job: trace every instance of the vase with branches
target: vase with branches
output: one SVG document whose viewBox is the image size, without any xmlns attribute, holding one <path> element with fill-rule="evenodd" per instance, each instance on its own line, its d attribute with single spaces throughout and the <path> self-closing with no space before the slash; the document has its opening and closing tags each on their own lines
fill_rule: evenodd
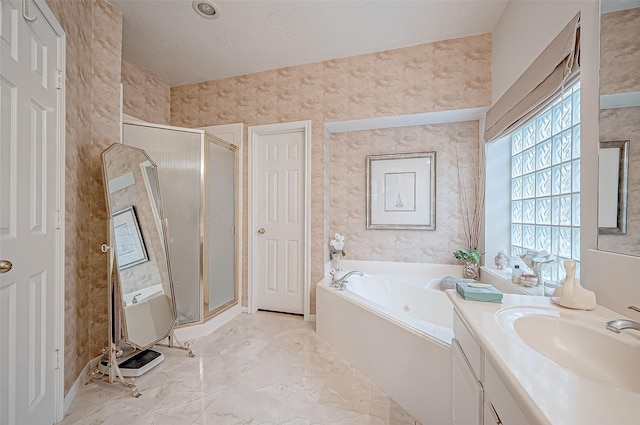
<svg viewBox="0 0 640 425">
<path fill-rule="evenodd" d="M 473 155 L 469 164 L 464 164 L 458 140 L 455 144 L 461 214 L 463 227 L 465 248 L 459 249 L 453 253 L 455 258 L 465 262 L 464 277 L 478 280 L 479 276 L 479 264 L 482 253 L 478 250 L 483 223 L 485 206 L 485 147 L 481 140 L 478 140 L 477 149 L 477 159 L 473 162 Z"/>
</svg>

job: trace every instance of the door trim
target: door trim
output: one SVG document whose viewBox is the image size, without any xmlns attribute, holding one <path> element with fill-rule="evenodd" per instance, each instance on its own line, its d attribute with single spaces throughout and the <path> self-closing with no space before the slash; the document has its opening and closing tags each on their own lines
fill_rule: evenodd
<svg viewBox="0 0 640 425">
<path fill-rule="evenodd" d="M 47 4 L 45 0 L 30 0 L 39 9 L 47 23 L 52 29 L 58 38 L 58 50 L 57 67 L 60 74 L 61 87 L 58 91 L 56 116 L 58 132 L 56 139 L 57 165 L 55 169 L 56 187 L 56 202 L 58 213 L 56 258 L 55 291 L 56 296 L 54 313 L 56 350 L 55 391 L 55 398 L 56 422 L 62 421 L 64 414 L 64 382 L 65 330 L 64 323 L 65 299 L 65 168 L 66 102 L 65 104 L 66 82 L 66 35 L 61 25 Z"/>
<path fill-rule="evenodd" d="M 258 192 L 252 188 L 257 186 L 255 171 L 257 163 L 258 155 L 252 153 L 256 152 L 256 145 L 259 136 L 298 131 L 304 131 L 304 169 L 304 211 L 303 215 L 304 225 L 304 258 L 303 262 L 304 290 L 303 300 L 304 312 L 304 320 L 310 320 L 310 263 L 311 243 L 310 239 L 311 233 L 311 120 L 254 126 L 248 126 L 248 253 L 248 314 L 254 314 L 257 310 L 257 300 L 255 299 L 257 292 L 253 270 L 255 257 L 253 250 L 257 246 L 256 219 L 256 212 L 254 206 L 258 204 Z"/>
</svg>

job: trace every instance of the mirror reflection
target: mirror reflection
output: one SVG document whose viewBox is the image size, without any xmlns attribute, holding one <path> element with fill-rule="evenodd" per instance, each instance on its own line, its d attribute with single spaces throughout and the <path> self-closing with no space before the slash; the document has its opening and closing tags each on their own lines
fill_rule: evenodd
<svg viewBox="0 0 640 425">
<path fill-rule="evenodd" d="M 599 224 L 598 249 L 628 255 L 640 256 L 640 71 L 640 50 L 637 45 L 640 38 L 640 1 L 617 1 L 601 0 L 600 69 L 600 108 L 599 195 L 598 220 Z"/>
<path fill-rule="evenodd" d="M 118 280 L 116 294 L 119 309 L 124 313 L 121 318 L 124 338 L 127 342 L 140 349 L 148 348 L 169 335 L 176 321 L 176 316 L 171 279 L 162 229 L 162 212 L 159 194 L 156 167 L 143 150 L 120 144 L 114 144 L 103 153 L 103 163 L 107 194 L 107 202 L 112 225 L 112 233 L 114 238 L 116 269 Z"/>
</svg>

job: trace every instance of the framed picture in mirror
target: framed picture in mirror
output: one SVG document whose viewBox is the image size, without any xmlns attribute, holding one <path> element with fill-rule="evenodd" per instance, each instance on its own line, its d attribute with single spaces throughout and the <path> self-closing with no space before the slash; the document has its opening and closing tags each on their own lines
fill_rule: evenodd
<svg viewBox="0 0 640 425">
<path fill-rule="evenodd" d="M 113 223 L 119 269 L 123 270 L 145 262 L 149 260 L 133 205 L 113 213 Z"/>
</svg>

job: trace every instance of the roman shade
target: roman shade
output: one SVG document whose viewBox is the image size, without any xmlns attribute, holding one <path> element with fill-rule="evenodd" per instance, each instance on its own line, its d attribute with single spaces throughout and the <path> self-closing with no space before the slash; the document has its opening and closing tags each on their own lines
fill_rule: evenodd
<svg viewBox="0 0 640 425">
<path fill-rule="evenodd" d="M 564 82 L 579 69 L 580 17 L 579 12 L 523 74 L 486 113 L 484 140 L 488 143 L 513 131 L 546 106 L 549 100 L 562 89 Z"/>
</svg>

